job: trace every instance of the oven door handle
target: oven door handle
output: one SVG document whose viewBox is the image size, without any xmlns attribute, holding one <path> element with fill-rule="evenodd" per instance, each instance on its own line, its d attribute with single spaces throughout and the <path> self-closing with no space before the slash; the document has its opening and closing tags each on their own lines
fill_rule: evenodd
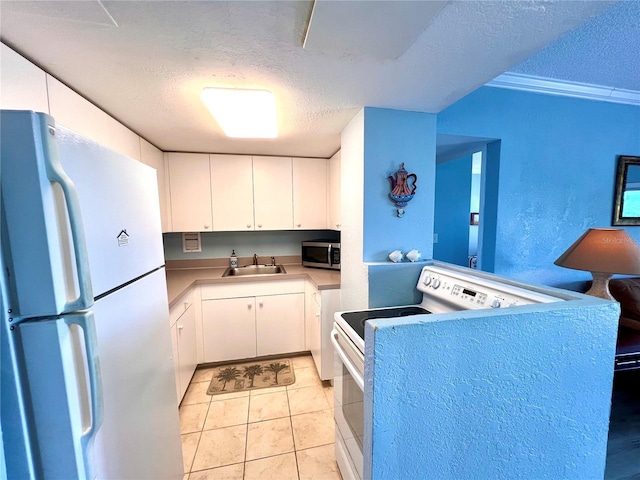
<svg viewBox="0 0 640 480">
<path fill-rule="evenodd" d="M 338 333 L 335 329 L 331 331 L 331 342 L 333 345 L 336 352 L 340 358 L 342 362 L 354 379 L 359 388 L 364 392 L 364 379 L 353 365 L 348 357 L 344 352 L 339 344 L 337 340 Z"/>
</svg>

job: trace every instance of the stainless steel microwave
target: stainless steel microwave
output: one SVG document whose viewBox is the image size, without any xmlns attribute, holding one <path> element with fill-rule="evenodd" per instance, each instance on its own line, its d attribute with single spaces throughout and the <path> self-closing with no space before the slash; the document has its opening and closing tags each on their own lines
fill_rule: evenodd
<svg viewBox="0 0 640 480">
<path fill-rule="evenodd" d="M 329 240 L 302 241 L 302 265 L 304 266 L 340 270 L 340 266 L 341 250 L 339 242 L 333 242 Z"/>
</svg>

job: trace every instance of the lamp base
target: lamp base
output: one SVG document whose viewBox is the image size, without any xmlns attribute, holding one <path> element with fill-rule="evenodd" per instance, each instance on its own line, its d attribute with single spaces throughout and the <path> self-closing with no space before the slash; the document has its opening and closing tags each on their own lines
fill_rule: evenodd
<svg viewBox="0 0 640 480">
<path fill-rule="evenodd" d="M 592 272 L 593 280 L 591 288 L 586 292 L 586 294 L 613 301 L 616 301 L 614 297 L 611 294 L 609 288 L 609 281 L 612 276 L 612 274 L 597 272 Z"/>
</svg>

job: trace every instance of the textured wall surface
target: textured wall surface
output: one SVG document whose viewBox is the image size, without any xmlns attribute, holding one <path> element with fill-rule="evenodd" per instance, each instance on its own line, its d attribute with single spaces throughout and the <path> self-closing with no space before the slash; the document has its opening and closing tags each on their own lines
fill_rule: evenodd
<svg viewBox="0 0 640 480">
<path fill-rule="evenodd" d="M 456 134 L 500 139 L 499 168 L 487 174 L 498 180 L 496 244 L 494 273 L 532 283 L 581 288 L 584 280 L 590 279 L 590 273 L 556 267 L 553 262 L 589 227 L 606 227 L 611 225 L 617 155 L 640 155 L 640 107 L 489 88 L 481 88 L 442 112 L 438 116 L 438 133 Z M 640 241 L 640 231 L 632 227 L 627 230 L 636 241 Z"/>
<path fill-rule="evenodd" d="M 382 320 L 366 322 L 365 404 L 365 458 L 373 458 L 372 462 L 365 462 L 365 477 L 378 480 L 443 479 L 541 479 L 546 478 L 601 479 L 604 473 L 618 312 L 618 304 L 580 295 L 580 299 L 541 306 L 525 306 L 507 310 L 471 311 L 438 315 L 438 321 L 432 321 L 430 316 L 409 317 L 402 320 Z"/>
<path fill-rule="evenodd" d="M 373 108 L 366 107 L 365 111 L 364 184 L 364 261 L 369 262 L 386 261 L 389 252 L 399 249 L 405 253 L 412 249 L 417 249 L 423 254 L 423 258 L 432 258 L 433 208 L 435 193 L 435 131 L 436 119 L 435 115 L 423 113 Z M 408 172 L 417 174 L 417 189 L 414 197 L 405 208 L 404 217 L 399 218 L 396 213 L 397 208 L 389 197 L 391 189 L 387 176 L 394 175 L 403 161 Z"/>
</svg>

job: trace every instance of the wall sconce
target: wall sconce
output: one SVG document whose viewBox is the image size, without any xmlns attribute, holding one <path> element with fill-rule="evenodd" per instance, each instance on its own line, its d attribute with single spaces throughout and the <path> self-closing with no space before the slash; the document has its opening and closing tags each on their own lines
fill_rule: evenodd
<svg viewBox="0 0 640 480">
<path fill-rule="evenodd" d="M 593 228 L 588 230 L 577 240 L 554 262 L 556 265 L 568 268 L 588 271 L 592 272 L 593 280 L 592 287 L 585 293 L 598 297 L 615 301 L 610 292 L 608 286 L 610 278 L 614 274 L 640 275 L 640 248 L 628 234 L 625 230 L 612 228 Z"/>
<path fill-rule="evenodd" d="M 397 217 L 403 217 L 404 213 L 404 208 L 414 196 L 417 186 L 417 175 L 408 173 L 404 166 L 401 162 L 400 169 L 395 172 L 395 178 L 392 176 L 387 176 L 391 183 L 391 192 L 389 195 L 394 202 L 397 208 Z"/>
</svg>

